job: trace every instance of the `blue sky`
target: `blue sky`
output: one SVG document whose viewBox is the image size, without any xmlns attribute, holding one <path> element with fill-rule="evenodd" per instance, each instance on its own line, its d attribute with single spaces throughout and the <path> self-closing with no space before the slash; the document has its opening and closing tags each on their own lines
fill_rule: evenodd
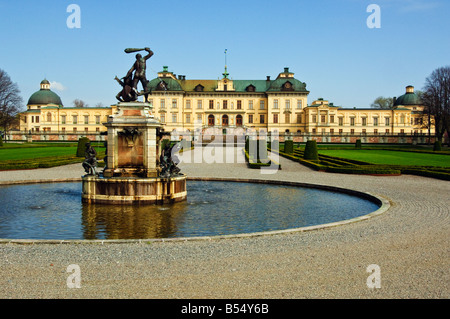
<svg viewBox="0 0 450 319">
<path fill-rule="evenodd" d="M 233 79 L 265 79 L 268 74 L 274 79 L 286 66 L 294 73 L 296 78 L 306 83 L 310 92 L 308 103 L 320 97 L 345 107 L 368 107 L 377 96 L 400 96 L 409 84 L 421 90 L 427 77 L 435 68 L 450 65 L 450 18 L 450 0 L 319 0 L 315 1 L 295 0 L 248 0 L 208 1 L 204 0 L 138 1 L 51 0 L 31 1 L 20 0 L 12 1 L 0 0 L 0 67 L 18 84 L 25 104 L 32 93 L 38 90 L 40 81 L 45 78 L 54 83 L 52 90 L 60 95 L 65 106 L 72 106 L 74 98 L 82 99 L 91 106 L 101 103 L 106 106 L 116 102 L 115 96 L 121 87 L 112 78 L 124 76 L 134 61 L 134 54 L 125 54 L 123 50 L 128 47 L 149 47 L 156 53 L 148 62 L 147 78 L 152 80 L 165 64 L 176 74 L 186 75 L 186 79 L 218 79 L 223 72 L 225 48 L 227 52 L 228 71 Z M 66 22 L 71 13 L 66 8 L 73 3 L 81 8 L 81 28 L 68 29 Z M 365 10 L 370 3 L 380 6 L 381 28 L 368 28 L 366 21 L 371 14 Z"/>
</svg>

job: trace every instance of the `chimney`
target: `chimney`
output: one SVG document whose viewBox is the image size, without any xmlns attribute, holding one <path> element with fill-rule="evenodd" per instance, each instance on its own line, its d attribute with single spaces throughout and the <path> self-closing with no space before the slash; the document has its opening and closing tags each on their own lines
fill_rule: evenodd
<svg viewBox="0 0 450 319">
<path fill-rule="evenodd" d="M 267 81 L 271 81 L 270 76 L 267 76 Z"/>
<path fill-rule="evenodd" d="M 284 69 L 284 73 L 289 73 L 289 67 L 285 67 Z"/>
<path fill-rule="evenodd" d="M 182 75 L 178 75 L 178 80 L 182 80 Z"/>
</svg>

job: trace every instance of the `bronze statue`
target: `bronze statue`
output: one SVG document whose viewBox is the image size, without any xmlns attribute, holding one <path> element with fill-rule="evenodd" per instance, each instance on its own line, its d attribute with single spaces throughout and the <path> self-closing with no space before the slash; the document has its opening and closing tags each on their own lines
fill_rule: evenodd
<svg viewBox="0 0 450 319">
<path fill-rule="evenodd" d="M 179 161 L 179 159 L 173 154 L 178 151 L 179 151 L 180 147 L 178 143 L 170 147 L 170 143 L 167 143 L 165 147 L 162 151 L 160 158 L 160 163 L 161 171 L 160 176 L 163 178 L 170 178 L 171 176 L 175 176 L 179 174 L 181 170 L 180 169 L 180 168 L 176 166 Z"/>
<path fill-rule="evenodd" d="M 96 150 L 91 146 L 90 142 L 86 143 L 85 159 L 82 165 L 88 175 L 97 175 L 96 169 L 97 167 L 97 157 L 96 159 L 97 154 Z"/>
<path fill-rule="evenodd" d="M 148 82 L 146 76 L 146 62 L 154 53 L 150 50 L 151 49 L 147 47 L 143 49 L 149 53 L 144 57 L 143 58 L 141 54 L 140 53 L 136 54 L 136 60 L 132 67 L 128 72 L 126 76 L 127 77 L 131 76 L 134 71 L 133 84 L 133 90 L 134 90 L 136 94 L 138 94 L 137 87 L 137 86 L 140 81 L 145 92 L 146 88 Z M 131 49 L 131 51 L 129 50 L 124 52 L 137 52 L 133 50 L 143 50 L 141 49 Z"/>
<path fill-rule="evenodd" d="M 115 79 L 122 87 L 123 89 L 116 95 L 116 99 L 121 102 L 127 102 L 136 101 L 137 99 L 137 95 L 135 91 L 134 89 L 133 91 L 133 82 L 131 74 L 130 76 L 121 78 L 125 81 L 121 81 L 116 75 Z"/>
</svg>

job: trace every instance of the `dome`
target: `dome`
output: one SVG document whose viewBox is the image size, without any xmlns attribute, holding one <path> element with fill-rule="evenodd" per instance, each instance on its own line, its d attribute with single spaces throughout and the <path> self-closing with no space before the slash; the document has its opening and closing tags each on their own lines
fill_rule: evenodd
<svg viewBox="0 0 450 319">
<path fill-rule="evenodd" d="M 412 86 L 407 86 L 406 89 L 406 93 L 403 95 L 398 97 L 395 101 L 394 106 L 398 106 L 403 105 L 403 106 L 412 105 L 422 105 L 423 103 L 419 97 L 415 92 L 414 94 L 414 87 Z"/>
<path fill-rule="evenodd" d="M 42 88 L 38 91 L 32 94 L 28 101 L 27 105 L 43 105 L 50 104 L 63 105 L 61 100 L 59 96 L 55 93 L 50 90 L 50 82 L 45 79 L 40 83 Z"/>
</svg>

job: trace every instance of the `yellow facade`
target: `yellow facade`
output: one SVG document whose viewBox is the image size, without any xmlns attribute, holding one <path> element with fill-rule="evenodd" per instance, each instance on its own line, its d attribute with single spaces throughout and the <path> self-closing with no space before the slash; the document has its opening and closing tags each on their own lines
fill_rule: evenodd
<svg viewBox="0 0 450 319">
<path fill-rule="evenodd" d="M 294 74 L 287 68 L 272 81 L 269 76 L 264 80 L 232 80 L 225 72 L 223 78 L 218 80 L 186 80 L 185 76 L 176 76 L 165 67 L 150 83 L 152 90 L 147 100 L 153 105 L 153 113 L 164 125 L 166 131 L 191 132 L 200 130 L 215 133 L 222 132 L 227 128 L 227 133 L 242 132 L 248 129 L 281 134 L 288 132 L 293 133 L 325 135 L 411 135 L 428 133 L 427 127 L 428 119 L 423 112 L 423 105 L 413 103 L 418 100 L 409 98 L 415 94 L 412 86 L 407 87 L 405 96 L 410 99 L 399 99 L 399 101 L 410 101 L 405 105 L 396 105 L 395 109 L 344 108 L 336 106 L 324 99 L 316 99 L 309 105 L 306 84 L 294 78 Z M 64 107 L 57 96 L 51 91 L 48 81 L 44 80 L 41 84 L 41 89 L 30 98 L 27 111 L 21 115 L 20 131 L 34 133 L 87 134 L 96 134 L 106 130 L 104 124 L 110 115 L 117 110 L 117 106 L 90 108 Z"/>
</svg>

